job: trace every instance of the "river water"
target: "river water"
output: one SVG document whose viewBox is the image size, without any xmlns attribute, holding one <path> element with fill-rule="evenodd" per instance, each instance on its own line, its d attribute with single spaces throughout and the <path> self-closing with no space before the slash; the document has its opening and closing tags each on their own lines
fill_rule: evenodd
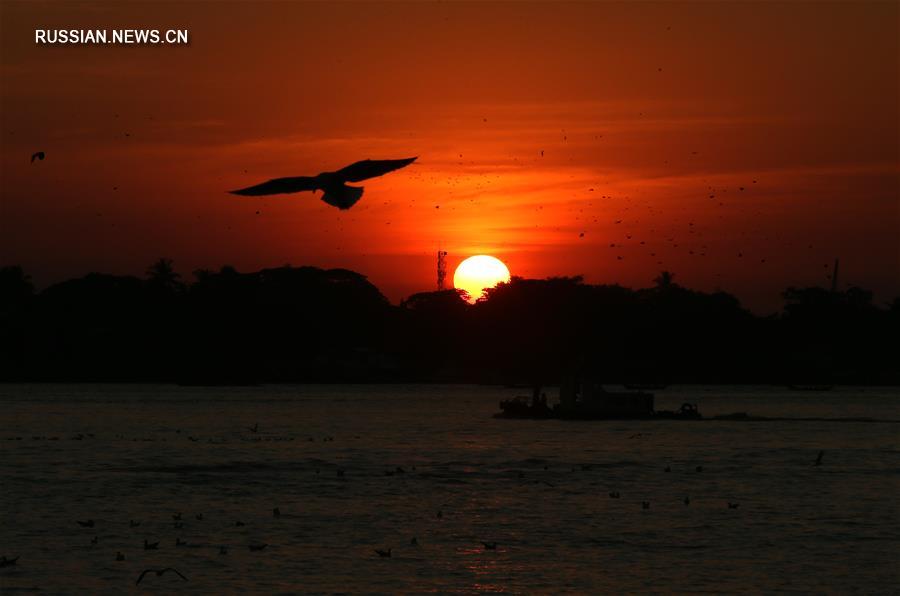
<svg viewBox="0 0 900 596">
<path fill-rule="evenodd" d="M 415 385 L 287 386 L 204 388 L 157 385 L 0 385 L 1 556 L 20 558 L 16 565 L 0 569 L 0 589 L 5 595 L 25 592 L 113 594 L 150 590 L 167 593 L 477 593 L 768 592 L 773 591 L 895 593 L 900 580 L 900 424 L 900 391 L 896 388 L 843 388 L 809 394 L 773 387 L 676 386 L 657 393 L 657 409 L 675 409 L 684 401 L 696 402 L 704 416 L 742 411 L 758 416 L 835 419 L 806 421 L 538 421 L 493 419 L 499 401 L 517 393 L 500 387 Z M 174 567 L 189 579 L 151 573 L 134 586 L 144 568 Z M 157 550 L 144 550 L 143 540 L 160 543 Z M 80 527 L 78 521 L 94 520 L 93 528 Z M 392 549 L 388 559 L 374 549 Z"/>
</svg>

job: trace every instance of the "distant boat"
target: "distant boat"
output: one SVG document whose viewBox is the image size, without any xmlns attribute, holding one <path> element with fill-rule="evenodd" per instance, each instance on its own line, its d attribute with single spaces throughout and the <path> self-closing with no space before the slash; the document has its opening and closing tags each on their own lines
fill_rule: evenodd
<svg viewBox="0 0 900 596">
<path fill-rule="evenodd" d="M 249 377 L 226 375 L 221 377 L 213 376 L 208 376 L 184 377 L 176 380 L 177 385 L 185 387 L 255 387 L 260 386 L 260 382 L 254 377 Z"/>
<path fill-rule="evenodd" d="M 654 394 L 640 391 L 612 392 L 605 390 L 600 383 L 592 379 L 572 376 L 566 379 L 560 387 L 560 401 L 551 408 L 547 404 L 546 397 L 536 389 L 530 403 L 527 397 L 520 396 L 510 400 L 500 401 L 500 411 L 494 417 L 521 419 L 563 419 L 586 420 L 621 419 L 669 419 L 696 420 L 702 418 L 695 404 L 685 403 L 676 411 L 654 411 Z"/>
<path fill-rule="evenodd" d="M 815 384 L 790 384 L 786 387 L 793 391 L 815 391 L 819 392 L 824 391 L 830 391 L 834 387 L 833 385 Z"/>
<path fill-rule="evenodd" d="M 546 403 L 529 403 L 529 398 L 521 395 L 509 400 L 502 400 L 499 405 L 501 410 L 495 417 L 502 418 L 535 419 L 548 419 L 556 417 L 554 410 L 549 407 Z"/>
<path fill-rule="evenodd" d="M 554 409 L 560 419 L 649 419 L 654 417 L 654 394 L 641 391 L 613 392 L 605 390 L 602 384 L 596 379 L 588 375 L 583 375 L 566 378 L 560 388 L 560 401 Z"/>
<path fill-rule="evenodd" d="M 666 389 L 668 387 L 668 383 L 625 383 L 624 387 L 629 390 L 648 391 L 658 391 Z"/>
<path fill-rule="evenodd" d="M 548 406 L 546 394 L 542 393 L 540 385 L 535 385 L 530 399 L 526 396 L 517 396 L 510 400 L 502 400 L 499 405 L 502 411 L 494 416 L 497 417 L 527 419 L 547 419 L 556 417 L 553 409 Z"/>
</svg>

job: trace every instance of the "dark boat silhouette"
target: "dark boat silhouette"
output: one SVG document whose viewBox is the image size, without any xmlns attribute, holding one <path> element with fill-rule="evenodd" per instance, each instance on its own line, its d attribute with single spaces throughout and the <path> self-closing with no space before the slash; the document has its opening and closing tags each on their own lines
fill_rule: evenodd
<svg viewBox="0 0 900 596">
<path fill-rule="evenodd" d="M 666 389 L 668 387 L 668 383 L 625 383 L 624 387 L 629 390 L 648 391 L 657 391 Z"/>
<path fill-rule="evenodd" d="M 813 392 L 830 391 L 834 387 L 833 385 L 819 384 L 789 384 L 788 389 L 795 391 L 806 391 Z"/>
<path fill-rule="evenodd" d="M 659 411 L 654 410 L 654 394 L 640 391 L 614 392 L 608 391 L 597 381 L 589 377 L 581 377 L 569 376 L 561 385 L 559 402 L 551 408 L 547 403 L 546 396 L 536 388 L 530 402 L 523 396 L 499 402 L 501 411 L 494 416 L 500 418 L 531 419 L 548 419 L 552 418 L 582 420 L 625 419 L 657 419 L 695 420 L 703 419 L 695 404 L 685 403 L 676 411 L 665 410 Z"/>
</svg>

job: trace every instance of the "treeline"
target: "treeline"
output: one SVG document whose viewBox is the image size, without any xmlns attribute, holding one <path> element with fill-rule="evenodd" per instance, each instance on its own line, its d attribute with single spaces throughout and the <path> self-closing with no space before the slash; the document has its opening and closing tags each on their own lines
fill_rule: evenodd
<svg viewBox="0 0 900 596">
<path fill-rule="evenodd" d="M 0 268 L 0 381 L 124 381 L 230 384 L 277 382 L 394 382 L 419 381 L 551 384 L 570 372 L 588 369 L 606 382 L 799 383 L 897 384 L 900 379 L 900 298 L 885 306 L 874 305 L 871 293 L 856 287 L 838 293 L 819 288 L 789 288 L 783 293 L 784 309 L 778 316 L 760 317 L 742 308 L 734 295 L 693 291 L 676 284 L 671 273 L 663 272 L 650 288 L 634 290 L 615 285 L 587 285 L 581 278 L 515 279 L 489 291 L 484 300 L 469 306 L 456 291 L 417 293 L 395 307 L 362 275 L 349 270 L 291 266 L 241 274 L 232 267 L 195 271 L 193 283 L 184 283 L 169 260 L 162 259 L 149 268 L 144 278 L 94 273 L 56 284 L 36 293 L 26 273 L 19 267 Z"/>
</svg>

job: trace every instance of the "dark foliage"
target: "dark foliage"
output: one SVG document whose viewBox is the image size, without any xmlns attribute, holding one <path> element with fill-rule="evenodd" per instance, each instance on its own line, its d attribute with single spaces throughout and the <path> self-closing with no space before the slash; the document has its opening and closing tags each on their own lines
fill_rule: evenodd
<svg viewBox="0 0 900 596">
<path fill-rule="evenodd" d="M 515 279 L 488 291 L 484 298 L 470 307 L 457 290 L 416 294 L 394 307 L 363 275 L 347 270 L 288 266 L 243 274 L 227 266 L 218 271 L 197 270 L 193 284 L 183 283 L 170 260 L 161 259 L 148 268 L 146 278 L 94 274 L 53 285 L 36 295 L 28 276 L 18 267 L 0 268 L 0 380 L 153 381 L 211 384 L 236 384 L 266 382 L 443 381 L 552 384 L 574 368 L 590 368 L 609 382 L 899 383 L 900 299 L 883 308 L 873 303 L 871 293 L 855 287 L 840 293 L 818 288 L 787 288 L 783 314 L 761 318 L 745 310 L 731 294 L 694 292 L 677 284 L 672 273 L 662 272 L 651 288 L 634 290 L 614 285 L 587 285 L 581 278 Z"/>
</svg>

